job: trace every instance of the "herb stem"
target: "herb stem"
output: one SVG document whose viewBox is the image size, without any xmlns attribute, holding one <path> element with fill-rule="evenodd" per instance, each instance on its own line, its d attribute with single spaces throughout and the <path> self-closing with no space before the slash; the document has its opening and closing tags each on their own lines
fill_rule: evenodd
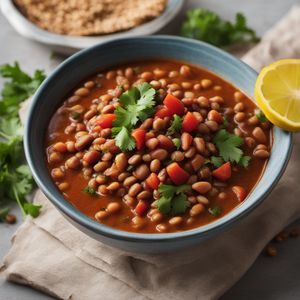
<svg viewBox="0 0 300 300">
<path fill-rule="evenodd" d="M 13 191 L 15 198 L 16 202 L 17 202 L 21 210 L 23 219 L 25 219 L 26 215 L 26 213 L 22 204 L 19 197 L 16 189 L 15 186 L 12 186 Z"/>
</svg>

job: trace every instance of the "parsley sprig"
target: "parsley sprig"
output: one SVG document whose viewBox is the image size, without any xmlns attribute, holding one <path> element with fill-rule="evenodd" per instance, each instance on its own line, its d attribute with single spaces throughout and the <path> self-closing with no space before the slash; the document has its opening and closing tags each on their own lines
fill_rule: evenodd
<svg viewBox="0 0 300 300">
<path fill-rule="evenodd" d="M 0 111 L 0 200 L 1 220 L 9 211 L 7 204 L 7 200 L 12 200 L 16 201 L 20 208 L 23 216 L 30 214 L 33 218 L 38 216 L 41 206 L 33 204 L 27 201 L 26 196 L 30 194 L 34 186 L 34 182 L 28 166 L 24 163 L 25 159 L 23 149 L 23 129 L 18 114 L 20 103 L 30 97 L 44 80 L 45 76 L 43 71 L 37 70 L 32 77 L 21 70 L 19 64 L 16 63 L 12 65 L 4 65 L 0 67 L 0 75 L 7 79 L 1 92 Z"/>
<path fill-rule="evenodd" d="M 218 167 L 225 162 L 229 161 L 233 163 L 236 163 L 241 166 L 247 167 L 251 158 L 248 156 L 244 156 L 241 148 L 240 148 L 243 144 L 243 139 L 237 135 L 229 133 L 226 129 L 222 129 L 218 131 L 213 140 L 217 147 L 218 148 L 220 157 L 212 157 L 211 162 L 214 166 Z"/>
<path fill-rule="evenodd" d="M 121 95 L 119 101 L 122 105 L 115 110 L 116 119 L 113 123 L 112 134 L 116 141 L 116 145 L 123 151 L 132 150 L 135 148 L 135 142 L 130 133 L 136 124 L 140 121 L 142 122 L 146 119 L 153 114 L 154 110 L 155 102 L 154 100 L 156 92 L 149 83 L 142 83 L 136 87 L 132 87 Z"/>
<path fill-rule="evenodd" d="M 183 185 L 177 186 L 162 184 L 158 189 L 161 196 L 157 204 L 158 210 L 165 215 L 168 215 L 173 216 L 183 214 L 189 205 L 185 192 L 189 191 L 192 187 L 189 185 Z"/>
<path fill-rule="evenodd" d="M 235 22 L 231 23 L 222 19 L 215 13 L 211 11 L 203 9 L 192 9 L 187 12 L 186 19 L 183 24 L 181 31 L 182 35 L 191 38 L 204 41 L 214 45 L 218 47 L 227 47 L 236 44 L 242 43 L 255 42 L 259 41 L 259 39 L 256 35 L 255 31 L 249 28 L 247 25 L 246 19 L 244 15 L 240 13 L 236 13 Z"/>
</svg>

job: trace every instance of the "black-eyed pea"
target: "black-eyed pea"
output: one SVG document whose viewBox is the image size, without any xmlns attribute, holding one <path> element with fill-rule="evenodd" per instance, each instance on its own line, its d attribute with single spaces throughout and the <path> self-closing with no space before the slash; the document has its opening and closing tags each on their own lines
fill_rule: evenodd
<svg viewBox="0 0 300 300">
<path fill-rule="evenodd" d="M 209 79 L 202 79 L 201 81 L 201 85 L 203 89 L 208 89 L 208 88 L 212 87 L 213 84 L 211 80 Z"/>
<path fill-rule="evenodd" d="M 177 226 L 182 224 L 183 222 L 183 218 L 180 216 L 175 216 L 177 217 L 173 217 L 169 220 L 169 224 L 174 225 L 172 226 Z"/>
<path fill-rule="evenodd" d="M 253 137 L 260 143 L 266 143 L 267 139 L 265 134 L 263 130 L 259 127 L 255 127 L 253 131 L 252 132 Z"/>
<path fill-rule="evenodd" d="M 108 204 L 106 210 L 108 213 L 113 214 L 121 210 L 121 204 L 117 202 L 112 202 Z"/>
<path fill-rule="evenodd" d="M 212 189 L 212 187 L 210 183 L 205 181 L 200 181 L 198 182 L 197 182 L 192 185 L 192 189 L 193 189 L 197 192 L 201 194 L 204 194 L 208 192 Z"/>
<path fill-rule="evenodd" d="M 52 152 L 50 155 L 49 153 L 48 160 L 50 163 L 57 163 L 62 161 L 63 159 L 63 157 L 61 153 L 57 152 Z"/>
<path fill-rule="evenodd" d="M 151 172 L 156 173 L 160 170 L 161 164 L 160 160 L 156 159 L 155 158 L 152 162 L 151 160 L 150 167 Z"/>
<path fill-rule="evenodd" d="M 65 174 L 65 172 L 60 168 L 55 168 L 51 170 L 51 174 L 52 178 L 56 180 L 60 180 L 60 179 L 64 178 Z"/>
<path fill-rule="evenodd" d="M 196 198 L 196 200 L 200 203 L 204 205 L 209 205 L 210 202 L 209 202 L 208 198 L 202 195 L 198 195 Z"/>
<path fill-rule="evenodd" d="M 199 203 L 194 205 L 191 207 L 189 214 L 190 212 L 190 216 L 197 216 L 206 210 L 205 209 L 205 208 L 203 204 Z"/>
</svg>

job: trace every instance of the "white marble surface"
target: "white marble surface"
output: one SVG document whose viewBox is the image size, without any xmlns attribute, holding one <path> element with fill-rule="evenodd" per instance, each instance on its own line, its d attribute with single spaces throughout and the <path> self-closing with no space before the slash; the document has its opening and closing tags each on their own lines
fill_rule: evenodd
<svg viewBox="0 0 300 300">
<path fill-rule="evenodd" d="M 264 256 L 260 256 L 255 263 L 236 285 L 231 288 L 222 298 L 223 300 L 240 299 L 247 300 L 260 299 L 269 300 L 267 299 L 278 300 L 286 299 L 293 300 L 300 299 L 300 287 L 299 283 L 300 277 L 300 238 L 289 240 L 278 246 L 279 250 L 279 255 L 273 259 Z M 243 0 L 187 0 L 185 9 L 193 7 L 203 7 L 215 11 L 225 18 L 232 19 L 237 11 L 243 12 L 247 17 L 249 25 L 252 27 L 261 35 L 269 29 L 274 24 L 296 3 L 300 4 L 300 0 L 253 0 L 249 1 Z M 25 39 L 14 32 L 0 14 L 0 65 L 9 62 L 19 61 L 21 65 L 25 70 L 30 72 L 38 68 L 44 69 L 49 73 L 55 66 L 60 59 L 51 59 L 51 50 L 44 46 Z M 52 298 L 29 288 L 6 282 L 0 277 L 0 300 L 44 300 Z M 10 238 L 13 233 L 21 223 L 21 217 L 17 209 L 15 207 L 13 212 L 17 215 L 19 219 L 18 223 L 12 226 L 4 224 L 0 224 L 0 259 L 2 259 L 7 252 L 10 246 Z M 179 17 L 160 33 L 167 33 L 176 34 L 179 29 L 179 25 L 184 13 L 184 10 Z M 294 225 L 300 227 L 300 220 Z"/>
</svg>

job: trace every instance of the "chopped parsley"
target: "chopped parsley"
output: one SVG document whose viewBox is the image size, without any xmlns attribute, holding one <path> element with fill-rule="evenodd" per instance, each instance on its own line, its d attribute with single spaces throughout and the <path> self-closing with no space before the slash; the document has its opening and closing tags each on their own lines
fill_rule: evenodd
<svg viewBox="0 0 300 300">
<path fill-rule="evenodd" d="M 193 9 L 188 11 L 186 15 L 186 19 L 182 25 L 181 34 L 186 37 L 204 41 L 214 45 L 218 47 L 227 47 L 236 44 L 252 42 L 257 42 L 260 40 L 256 35 L 255 31 L 247 27 L 246 17 L 241 13 L 237 13 L 235 18 L 235 22 L 231 23 L 222 19 L 215 13 L 211 11 L 198 8 L 200 9 Z"/>
<path fill-rule="evenodd" d="M 216 206 L 212 208 L 207 209 L 209 210 L 207 211 L 212 215 L 216 217 L 220 215 L 222 211 L 221 207 Z"/>
<path fill-rule="evenodd" d="M 173 216 L 183 214 L 189 205 L 185 192 L 189 191 L 192 187 L 189 185 L 183 185 L 177 186 L 162 184 L 158 189 L 161 196 L 157 204 L 158 209 L 162 214 L 167 215 Z"/>
<path fill-rule="evenodd" d="M 179 150 L 181 146 L 181 140 L 178 138 L 174 138 L 172 139 L 174 146 L 175 144 L 176 149 Z"/>
<path fill-rule="evenodd" d="M 23 129 L 18 114 L 21 102 L 29 98 L 36 90 L 45 78 L 44 71 L 37 70 L 32 77 L 22 71 L 18 63 L 11 65 L 4 65 L 0 67 L 0 75 L 7 79 L 1 92 L 0 107 L 0 200 L 1 220 L 9 211 L 4 200 L 11 200 L 16 201 L 19 206 L 23 216 L 30 215 L 33 217 L 37 217 L 41 209 L 41 205 L 36 205 L 27 201 L 27 197 L 32 191 L 34 187 L 34 182 L 28 166 L 24 164 L 25 160 L 23 146 Z"/>
<path fill-rule="evenodd" d="M 243 151 L 239 148 L 241 147 L 243 143 L 243 139 L 240 137 L 234 134 L 229 133 L 226 129 L 222 129 L 218 131 L 213 140 L 217 147 L 218 148 L 220 157 L 226 162 L 228 161 L 239 164 L 245 167 L 247 167 L 250 159 L 248 156 L 243 156 Z"/>
<path fill-rule="evenodd" d="M 261 123 L 264 123 L 268 121 L 268 120 L 264 114 L 261 110 L 257 109 L 256 111 L 255 109 L 255 115 Z"/>
<path fill-rule="evenodd" d="M 83 192 L 88 194 L 94 197 L 95 195 L 96 197 L 97 193 L 95 189 L 89 186 L 86 187 L 82 190 Z"/>
<path fill-rule="evenodd" d="M 115 111 L 116 119 L 113 123 L 112 134 L 116 141 L 116 145 L 123 151 L 132 150 L 135 148 L 135 141 L 131 136 L 131 132 L 135 125 L 140 121 L 142 122 L 146 119 L 153 114 L 154 110 L 155 101 L 154 100 L 156 92 L 149 83 L 142 83 L 136 87 L 132 87 L 121 95 L 119 100 L 123 107 L 118 107 Z"/>
<path fill-rule="evenodd" d="M 179 116 L 175 114 L 172 122 L 170 127 L 169 128 L 167 132 L 167 135 L 172 135 L 176 133 L 180 132 L 180 131 L 182 127 L 182 118 Z"/>
</svg>

